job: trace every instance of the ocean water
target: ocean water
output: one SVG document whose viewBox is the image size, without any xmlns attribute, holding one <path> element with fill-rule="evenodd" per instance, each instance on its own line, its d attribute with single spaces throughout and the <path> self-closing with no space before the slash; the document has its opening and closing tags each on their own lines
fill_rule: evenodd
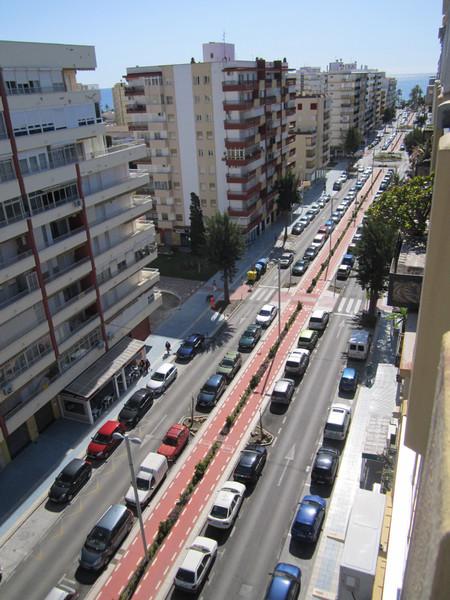
<svg viewBox="0 0 450 600">
<path fill-rule="evenodd" d="M 436 74 L 428 73 L 423 74 L 393 75 L 397 80 L 397 89 L 402 89 L 402 97 L 405 101 L 409 99 L 409 95 L 413 87 L 418 84 L 422 89 L 425 94 L 429 78 Z M 101 94 L 101 106 L 104 111 L 107 107 L 112 110 L 113 106 L 112 88 L 105 88 L 100 90 Z"/>
</svg>

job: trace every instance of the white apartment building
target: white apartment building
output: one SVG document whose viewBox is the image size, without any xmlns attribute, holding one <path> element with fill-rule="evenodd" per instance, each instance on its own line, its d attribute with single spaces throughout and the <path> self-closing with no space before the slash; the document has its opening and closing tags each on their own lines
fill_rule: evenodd
<svg viewBox="0 0 450 600">
<path fill-rule="evenodd" d="M 76 81 L 77 70 L 95 70 L 95 47 L 0 41 L 0 469 L 57 417 L 61 416 L 92 423 L 126 389 L 128 364 L 141 352 L 149 330 L 148 316 L 161 304 L 160 294 L 154 290 L 159 278 L 159 271 L 145 267 L 156 257 L 154 225 L 143 218 L 151 205 L 151 198 L 135 192 L 149 181 L 146 172 L 130 173 L 127 164 L 146 155 L 145 144 L 135 142 L 112 148 L 105 147 L 98 91 L 85 88 Z"/>
<path fill-rule="evenodd" d="M 296 71 L 296 89 L 299 94 L 316 95 L 325 94 L 327 81 L 327 72 L 322 72 L 320 67 L 309 67 L 305 66 Z"/>
<path fill-rule="evenodd" d="M 148 148 L 147 158 L 136 161 L 138 173 L 149 173 L 150 181 L 147 189 L 154 199 L 152 217 L 156 223 L 160 242 L 169 245 L 187 244 L 189 235 L 190 193 L 199 195 L 204 216 L 211 216 L 217 212 L 227 212 L 241 228 L 248 241 L 253 241 L 277 216 L 275 182 L 295 160 L 294 136 L 295 118 L 295 81 L 289 77 L 288 64 L 282 61 L 267 62 L 262 59 L 251 61 L 234 60 L 234 44 L 210 43 L 203 45 L 203 62 L 172 65 L 127 68 L 126 108 L 129 129 L 145 141 Z"/>
<path fill-rule="evenodd" d="M 296 118 L 295 141 L 296 157 L 295 170 L 301 181 L 312 181 L 324 175 L 324 170 L 330 159 L 329 142 L 329 127 L 330 121 L 329 100 L 324 94 L 319 95 L 299 94 L 296 98 Z"/>
</svg>

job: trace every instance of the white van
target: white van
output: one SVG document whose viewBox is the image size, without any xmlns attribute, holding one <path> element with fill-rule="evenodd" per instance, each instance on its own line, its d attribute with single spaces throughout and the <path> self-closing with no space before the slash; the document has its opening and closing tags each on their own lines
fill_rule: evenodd
<svg viewBox="0 0 450 600">
<path fill-rule="evenodd" d="M 317 248 L 318 249 L 322 248 L 326 240 L 326 235 L 321 233 L 318 233 L 314 238 L 311 245 Z"/>
<path fill-rule="evenodd" d="M 311 315 L 308 326 L 309 329 L 313 330 L 317 330 L 321 331 L 326 329 L 329 321 L 329 314 L 326 310 L 314 310 Z"/>
<path fill-rule="evenodd" d="M 369 353 L 372 339 L 372 335 L 368 331 L 364 330 L 354 330 L 351 334 L 348 343 L 348 358 L 356 359 L 361 360 L 365 360 Z"/>
<path fill-rule="evenodd" d="M 168 463 L 166 457 L 151 451 L 141 464 L 139 468 L 136 478 L 139 502 L 142 507 L 146 506 L 167 474 L 168 468 Z M 126 503 L 133 506 L 136 506 L 134 491 L 132 486 L 130 486 L 125 496 Z"/>
<path fill-rule="evenodd" d="M 333 403 L 330 409 L 324 431 L 324 439 L 346 440 L 351 418 L 351 408 L 345 404 Z"/>
</svg>

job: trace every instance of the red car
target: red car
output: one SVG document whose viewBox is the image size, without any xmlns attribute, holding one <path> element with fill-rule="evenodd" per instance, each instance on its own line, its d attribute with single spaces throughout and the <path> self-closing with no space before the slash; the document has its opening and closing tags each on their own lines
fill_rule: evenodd
<svg viewBox="0 0 450 600">
<path fill-rule="evenodd" d="M 189 428 L 182 424 L 176 423 L 169 428 L 157 452 L 167 458 L 168 462 L 174 462 L 186 445 L 189 439 Z"/>
<path fill-rule="evenodd" d="M 113 438 L 113 433 L 124 433 L 126 428 L 124 424 L 114 420 L 109 420 L 100 428 L 92 439 L 87 449 L 87 456 L 89 459 L 98 460 L 106 459 L 116 447 L 120 444 L 121 440 Z"/>
</svg>

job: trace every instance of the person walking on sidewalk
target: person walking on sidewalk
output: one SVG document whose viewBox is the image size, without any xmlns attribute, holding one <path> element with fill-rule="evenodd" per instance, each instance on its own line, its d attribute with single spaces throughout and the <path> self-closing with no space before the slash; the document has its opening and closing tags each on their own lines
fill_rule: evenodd
<svg viewBox="0 0 450 600">
<path fill-rule="evenodd" d="M 169 341 L 166 341 L 165 345 L 166 351 L 167 356 L 169 356 L 171 352 L 171 345 Z"/>
</svg>

